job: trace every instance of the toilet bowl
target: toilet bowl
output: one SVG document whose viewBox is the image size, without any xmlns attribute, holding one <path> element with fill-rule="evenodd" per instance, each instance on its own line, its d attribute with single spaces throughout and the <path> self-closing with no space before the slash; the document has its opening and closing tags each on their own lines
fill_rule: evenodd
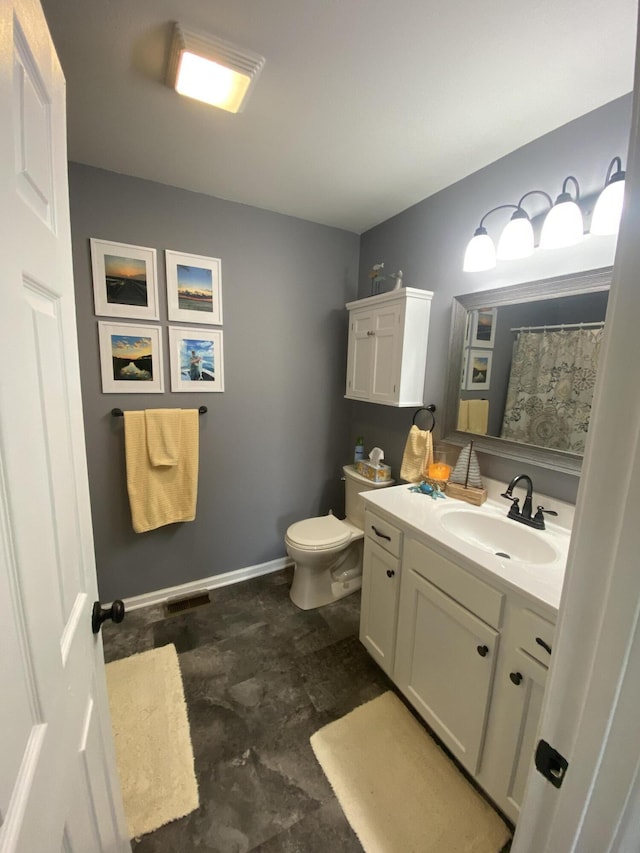
<svg viewBox="0 0 640 853">
<path fill-rule="evenodd" d="M 374 483 L 357 473 L 352 466 L 344 466 L 346 519 L 340 520 L 331 514 L 302 520 L 294 523 L 288 528 L 285 538 L 286 551 L 295 563 L 294 576 L 289 598 L 301 609 L 313 609 L 333 602 L 358 590 L 362 583 L 362 561 L 364 530 L 364 502 L 360 496 L 363 492 L 391 485 L 395 482 Z"/>
</svg>

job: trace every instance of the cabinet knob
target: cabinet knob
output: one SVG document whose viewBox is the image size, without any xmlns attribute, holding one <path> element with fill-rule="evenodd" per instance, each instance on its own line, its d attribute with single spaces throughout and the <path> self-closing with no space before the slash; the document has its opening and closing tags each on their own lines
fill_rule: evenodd
<svg viewBox="0 0 640 853">
<path fill-rule="evenodd" d="M 387 577 L 392 578 L 395 576 L 395 571 L 390 569 L 389 569 L 387 570 L 386 571 Z"/>
<path fill-rule="evenodd" d="M 367 336 L 374 336 L 375 334 L 375 332 L 370 330 L 368 331 L 367 332 Z"/>
<path fill-rule="evenodd" d="M 519 672 L 511 672 L 509 676 L 513 684 L 518 685 L 522 682 L 523 678 L 522 674 Z"/>
<path fill-rule="evenodd" d="M 484 645 L 480 645 L 478 646 L 477 647 L 477 651 L 480 656 L 484 657 L 488 654 L 489 650 L 488 646 Z"/>
</svg>

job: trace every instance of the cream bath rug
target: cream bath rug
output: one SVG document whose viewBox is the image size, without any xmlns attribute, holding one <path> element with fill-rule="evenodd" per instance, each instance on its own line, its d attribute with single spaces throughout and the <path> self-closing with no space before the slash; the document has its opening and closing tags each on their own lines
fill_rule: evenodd
<svg viewBox="0 0 640 853">
<path fill-rule="evenodd" d="M 109 663 L 106 667 L 107 682 L 117 762 L 130 838 L 138 837 L 198 809 L 199 801 L 187 711 L 177 653 L 172 644 Z"/>
<path fill-rule="evenodd" d="M 367 853 L 498 853 L 511 836 L 511 832 L 498 815 L 469 783 L 397 697 L 391 692 L 387 692 L 318 731 L 311 738 L 312 748 L 334 790 L 348 820 Z"/>
</svg>

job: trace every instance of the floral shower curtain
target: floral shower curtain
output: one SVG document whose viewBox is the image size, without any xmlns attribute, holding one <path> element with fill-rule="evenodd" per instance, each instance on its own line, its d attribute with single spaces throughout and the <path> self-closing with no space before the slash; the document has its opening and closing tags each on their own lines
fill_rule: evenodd
<svg viewBox="0 0 640 853">
<path fill-rule="evenodd" d="M 501 437 L 538 446 L 582 453 L 584 449 L 589 422 L 603 327 L 568 330 L 522 331 L 515 342 Z"/>
</svg>

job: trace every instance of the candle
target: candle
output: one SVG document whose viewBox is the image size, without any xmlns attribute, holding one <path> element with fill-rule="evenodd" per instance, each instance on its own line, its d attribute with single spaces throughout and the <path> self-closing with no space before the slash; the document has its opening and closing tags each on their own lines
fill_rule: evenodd
<svg viewBox="0 0 640 853">
<path fill-rule="evenodd" d="M 452 469 L 451 466 L 444 462 L 437 461 L 432 463 L 428 467 L 428 476 L 433 479 L 445 481 L 449 478 Z"/>
</svg>

